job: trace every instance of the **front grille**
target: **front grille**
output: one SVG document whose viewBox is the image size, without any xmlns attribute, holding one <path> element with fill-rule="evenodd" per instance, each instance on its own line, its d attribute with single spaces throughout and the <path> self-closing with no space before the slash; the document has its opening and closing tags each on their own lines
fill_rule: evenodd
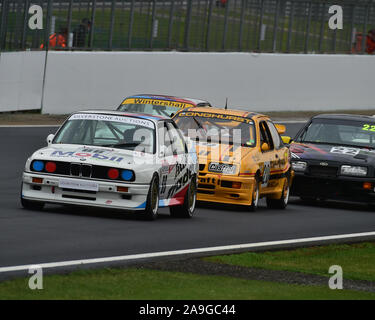
<svg viewBox="0 0 375 320">
<path fill-rule="evenodd" d="M 211 195 L 215 194 L 215 191 L 209 190 L 199 189 L 198 188 L 197 193 L 206 194 L 211 194 Z"/>
<path fill-rule="evenodd" d="M 75 192 L 82 193 L 95 194 L 98 192 L 94 191 L 82 190 L 77 189 L 63 188 L 62 190 L 66 192 Z"/>
<path fill-rule="evenodd" d="M 198 188 L 211 189 L 215 189 L 215 185 L 207 184 L 198 184 Z"/>
<path fill-rule="evenodd" d="M 327 166 L 321 166 L 311 165 L 313 166 L 309 166 L 309 172 L 311 176 L 326 177 L 330 178 L 331 177 L 336 177 L 337 175 L 338 168 L 337 167 Z"/>
<path fill-rule="evenodd" d="M 227 188 L 232 188 L 232 181 L 228 181 L 222 180 L 221 182 L 221 186 Z"/>
<path fill-rule="evenodd" d="M 93 166 L 89 165 L 82 164 L 81 167 L 81 171 L 82 177 L 91 177 L 92 173 L 92 167 Z"/>
<path fill-rule="evenodd" d="M 53 161 L 56 165 L 56 172 L 47 174 L 54 174 L 66 176 L 70 176 L 87 178 L 91 178 L 105 180 L 111 180 L 108 176 L 108 171 L 111 167 L 102 166 L 94 165 L 79 163 L 72 163 L 60 161 Z M 123 181 L 121 175 L 116 179 L 113 180 Z M 135 174 L 133 171 L 133 177 L 130 181 L 135 181 Z M 31 164 L 31 166 L 31 171 L 38 172 L 33 169 Z M 42 172 L 47 173 L 44 169 Z M 46 163 L 47 161 L 43 161 Z M 120 171 L 123 169 L 119 169 Z"/>
<path fill-rule="evenodd" d="M 92 175 L 92 166 L 90 165 L 85 164 L 71 163 L 70 168 L 70 174 L 73 176 L 79 176 L 86 177 L 90 178 Z"/>
<path fill-rule="evenodd" d="M 94 201 L 97 199 L 95 198 L 81 196 L 69 195 L 62 195 L 62 198 L 68 198 L 82 200 Z"/>
<path fill-rule="evenodd" d="M 73 176 L 80 176 L 81 166 L 82 165 L 78 164 L 72 163 L 70 167 L 70 174 Z"/>
</svg>

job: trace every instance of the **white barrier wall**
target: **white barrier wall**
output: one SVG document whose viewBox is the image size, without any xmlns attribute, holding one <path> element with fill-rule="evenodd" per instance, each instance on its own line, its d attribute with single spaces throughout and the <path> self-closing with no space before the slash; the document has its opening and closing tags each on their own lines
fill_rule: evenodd
<svg viewBox="0 0 375 320">
<path fill-rule="evenodd" d="M 1 53 L 0 58 L 0 112 L 39 109 L 41 108 L 41 102 L 43 83 L 43 77 L 45 61 L 45 52 L 12 52 L 10 53 Z"/>
<path fill-rule="evenodd" d="M 135 52 L 49 52 L 48 57 L 44 98 L 43 113 L 68 113 L 79 109 L 98 108 L 116 108 L 125 96 L 142 93 L 156 93 L 195 97 L 209 100 L 214 105 L 224 105 L 227 96 L 229 99 L 229 106 L 257 111 L 300 110 L 375 109 L 374 88 L 375 56 L 278 54 L 224 53 Z"/>
<path fill-rule="evenodd" d="M 158 93 L 207 99 L 214 105 L 223 106 L 228 96 L 230 107 L 258 111 L 273 111 L 359 109 L 375 109 L 374 88 L 375 56 L 342 55 L 266 54 L 238 53 L 191 53 L 169 52 L 72 52 L 50 51 L 47 57 L 45 84 L 42 91 L 44 60 L 44 52 L 30 52 L 2 53 L 0 59 L 0 111 L 40 108 L 42 102 L 42 113 L 63 114 L 82 109 L 97 108 L 115 109 L 125 96 L 142 93 Z"/>
</svg>

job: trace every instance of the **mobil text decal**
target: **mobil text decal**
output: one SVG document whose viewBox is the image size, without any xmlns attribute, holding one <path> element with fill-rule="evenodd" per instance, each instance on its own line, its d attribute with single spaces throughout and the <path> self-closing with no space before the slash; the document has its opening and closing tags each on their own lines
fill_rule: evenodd
<svg viewBox="0 0 375 320">
<path fill-rule="evenodd" d="M 75 151 L 66 151 L 56 150 L 51 153 L 51 156 L 56 157 L 74 157 L 82 159 L 83 158 L 88 158 L 102 160 L 120 162 L 125 158 L 112 154 L 108 154 L 108 151 L 99 150 L 91 149 L 88 148 L 86 149 L 79 150 L 79 152 Z"/>
</svg>

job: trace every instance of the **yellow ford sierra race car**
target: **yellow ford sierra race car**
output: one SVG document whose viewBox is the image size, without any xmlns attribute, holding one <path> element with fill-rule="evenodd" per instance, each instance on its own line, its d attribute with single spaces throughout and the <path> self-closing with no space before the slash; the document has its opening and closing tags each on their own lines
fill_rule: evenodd
<svg viewBox="0 0 375 320">
<path fill-rule="evenodd" d="M 293 176 L 290 161 L 290 153 L 279 135 L 285 132 L 285 126 L 274 124 L 266 115 L 237 110 L 227 110 L 215 108 L 195 107 L 181 110 L 173 118 L 184 135 L 195 141 L 199 162 L 199 180 L 197 198 L 200 201 L 217 202 L 231 204 L 245 205 L 252 211 L 256 210 L 260 197 L 266 197 L 268 207 L 284 209 L 288 205 L 289 191 Z"/>
<path fill-rule="evenodd" d="M 164 95 L 144 94 L 135 95 L 125 98 L 121 104 L 117 109 L 119 111 L 123 111 L 135 113 L 143 113 L 160 116 L 160 115 L 165 116 L 171 117 L 177 112 L 182 109 L 189 107 L 203 106 L 207 107 L 211 107 L 211 104 L 207 101 L 198 99 L 177 97 L 173 96 Z"/>
</svg>

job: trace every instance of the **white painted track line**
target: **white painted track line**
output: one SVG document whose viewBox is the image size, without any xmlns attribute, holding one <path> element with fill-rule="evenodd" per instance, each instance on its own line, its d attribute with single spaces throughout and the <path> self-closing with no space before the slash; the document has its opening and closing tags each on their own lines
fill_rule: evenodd
<svg viewBox="0 0 375 320">
<path fill-rule="evenodd" d="M 345 239 L 354 239 L 362 237 L 366 237 L 375 236 L 375 232 L 367 232 L 365 233 L 357 233 L 327 236 L 295 239 L 274 241 L 273 241 L 232 245 L 201 248 L 181 250 L 158 252 L 109 257 L 78 260 L 65 261 L 48 263 L 35 263 L 28 265 L 1 267 L 0 269 L 0 273 L 27 270 L 32 266 L 37 266 L 43 268 L 49 268 L 64 267 L 82 265 L 103 263 L 125 261 L 134 261 L 142 259 L 161 257 L 175 256 L 202 253 L 220 252 L 221 254 L 225 254 L 225 251 L 233 251 L 243 249 L 258 248 L 265 247 L 270 248 L 274 246 L 293 244 L 298 244 Z"/>
</svg>

